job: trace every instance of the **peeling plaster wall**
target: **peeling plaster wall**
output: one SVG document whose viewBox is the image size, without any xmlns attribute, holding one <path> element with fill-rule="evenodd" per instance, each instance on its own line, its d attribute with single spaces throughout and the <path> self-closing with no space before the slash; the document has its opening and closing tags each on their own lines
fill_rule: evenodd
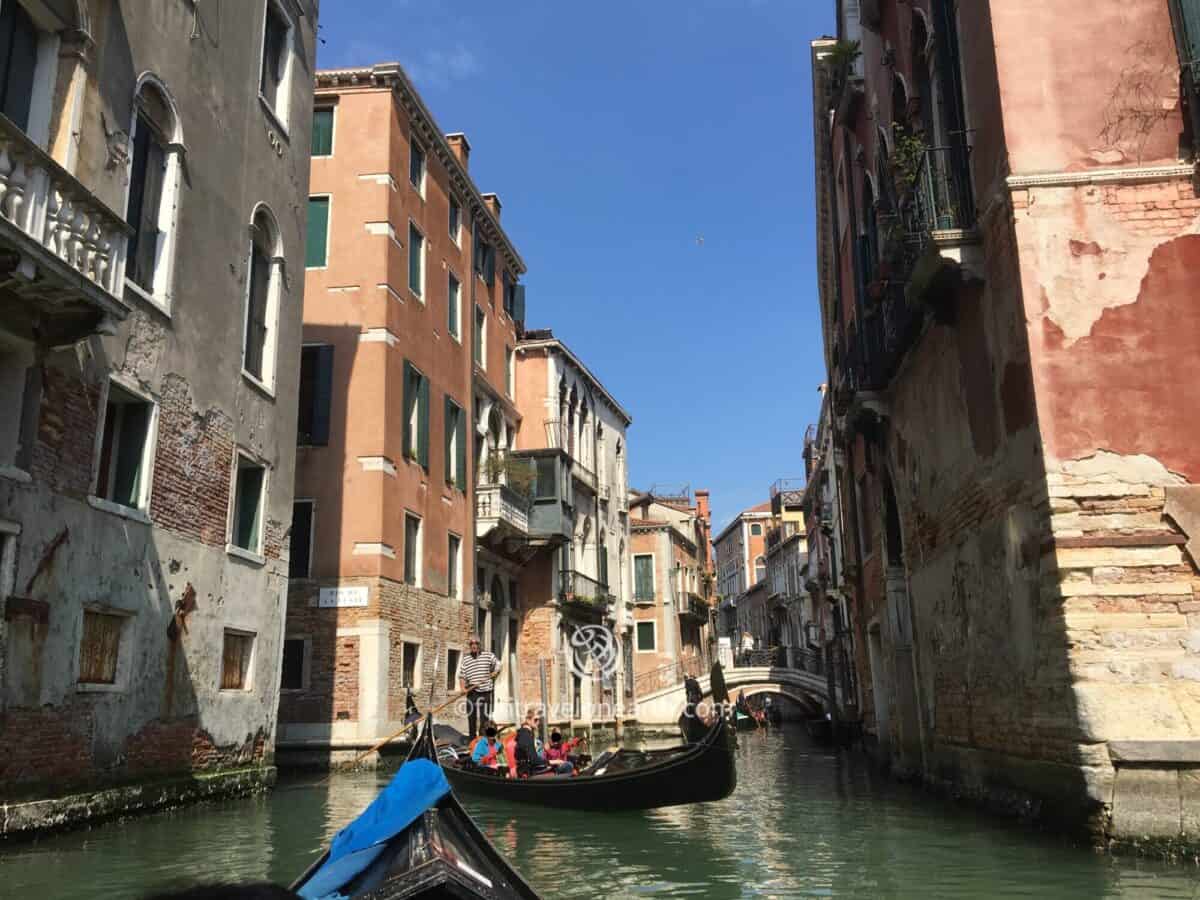
<svg viewBox="0 0 1200 900">
<path fill-rule="evenodd" d="M 17 544 L 15 591 L 7 612 L 7 668 L 0 728 L 0 781 L 7 795 L 33 795 L 155 776 L 269 763 L 273 754 L 287 570 L 285 543 L 291 518 L 306 204 L 309 144 L 304 126 L 310 118 L 316 5 L 305 1 L 306 17 L 297 20 L 289 144 L 257 97 L 263 10 L 260 4 L 222 4 L 222 9 L 130 1 L 90 3 L 95 47 L 87 68 L 76 176 L 116 210 L 125 210 L 123 168 L 107 165 L 112 132 L 127 130 L 134 82 L 142 72 L 153 72 L 166 84 L 178 108 L 187 156 L 179 204 L 170 315 L 130 292 L 125 298 L 134 310 L 115 336 L 91 339 L 49 358 L 29 481 L 0 478 L 0 511 L 22 528 Z M 158 416 L 147 511 L 127 517 L 91 504 L 105 383 L 111 372 L 155 401 Z M 250 219 L 259 202 L 269 205 L 280 226 L 286 272 L 276 321 L 269 324 L 277 358 L 272 392 L 251 384 L 240 372 Z M 225 550 L 237 445 L 267 465 L 261 564 L 240 560 Z M 76 683 L 84 606 L 89 603 L 126 612 L 115 690 L 80 690 Z M 246 690 L 219 690 L 226 628 L 255 634 Z"/>
</svg>

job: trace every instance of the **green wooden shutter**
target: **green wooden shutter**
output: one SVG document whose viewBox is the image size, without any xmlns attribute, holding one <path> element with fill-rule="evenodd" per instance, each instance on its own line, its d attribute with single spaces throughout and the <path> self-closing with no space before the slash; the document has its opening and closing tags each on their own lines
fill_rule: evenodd
<svg viewBox="0 0 1200 900">
<path fill-rule="evenodd" d="M 415 372 L 411 364 L 405 359 L 403 379 L 404 386 L 403 409 L 402 453 L 405 459 L 409 459 L 414 449 L 413 445 L 411 424 L 413 407 L 416 401 Z"/>
<path fill-rule="evenodd" d="M 309 197 L 309 203 L 306 242 L 306 267 L 322 267 L 326 265 L 327 259 L 328 228 L 329 220 L 329 197 Z"/>
<path fill-rule="evenodd" d="M 447 483 L 454 483 L 454 462 L 452 455 L 453 438 L 456 430 L 456 406 L 447 394 L 444 399 L 444 477 Z"/>
<path fill-rule="evenodd" d="M 313 119 L 311 154 L 314 157 L 329 156 L 332 152 L 334 110 L 330 108 L 314 110 Z"/>
<path fill-rule="evenodd" d="M 467 456 L 466 443 L 467 439 L 466 426 L 466 416 L 465 411 L 460 409 L 457 414 L 456 425 L 456 437 L 457 441 L 456 454 L 456 478 L 459 489 L 465 492 L 467 484 L 467 468 L 466 464 Z"/>
<path fill-rule="evenodd" d="M 516 322 L 524 323 L 525 319 L 525 285 L 519 283 L 514 286 L 514 299 L 512 317 Z"/>
<path fill-rule="evenodd" d="M 418 462 L 428 472 L 429 466 L 430 408 L 429 379 L 421 374 L 419 378 L 418 396 Z"/>
</svg>

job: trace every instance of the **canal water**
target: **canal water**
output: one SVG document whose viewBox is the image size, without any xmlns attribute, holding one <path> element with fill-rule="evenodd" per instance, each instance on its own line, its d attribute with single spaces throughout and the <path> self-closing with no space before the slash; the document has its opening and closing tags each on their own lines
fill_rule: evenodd
<svg viewBox="0 0 1200 900">
<path fill-rule="evenodd" d="M 740 735 L 737 793 L 723 802 L 629 814 L 597 815 L 464 801 L 491 839 L 546 898 L 664 897 L 733 898 L 846 897 L 949 898 L 1200 898 L 1200 868 L 1115 858 L 995 821 L 877 776 L 860 757 L 837 755 L 813 744 L 801 729 L 787 726 L 767 734 Z M 382 778 L 367 773 L 337 776 L 324 786 L 313 780 L 284 780 L 270 795 L 187 808 L 0 849 L 0 898 L 136 898 L 149 891 L 207 880 L 271 880 L 286 883 L 309 864 L 330 837 L 374 797 Z"/>
</svg>

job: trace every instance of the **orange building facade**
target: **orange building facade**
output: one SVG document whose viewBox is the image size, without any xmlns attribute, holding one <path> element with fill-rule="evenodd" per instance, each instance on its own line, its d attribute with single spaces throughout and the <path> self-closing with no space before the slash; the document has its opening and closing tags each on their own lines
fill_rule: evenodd
<svg viewBox="0 0 1200 900">
<path fill-rule="evenodd" d="M 280 714 L 282 745 L 349 747 L 389 734 L 403 718 L 409 694 L 422 709 L 437 704 L 456 691 L 457 669 L 469 634 L 476 630 L 506 663 L 498 686 L 511 683 L 505 651 L 510 591 L 517 569 L 476 539 L 475 506 L 485 498 L 477 489 L 496 451 L 511 446 L 521 419 L 513 402 L 513 355 L 523 309 L 523 262 L 499 225 L 500 203 L 494 195 L 480 193 L 468 174 L 470 146 L 463 134 L 444 136 L 399 64 L 317 73 L 307 257 L 297 470 Z"/>
</svg>

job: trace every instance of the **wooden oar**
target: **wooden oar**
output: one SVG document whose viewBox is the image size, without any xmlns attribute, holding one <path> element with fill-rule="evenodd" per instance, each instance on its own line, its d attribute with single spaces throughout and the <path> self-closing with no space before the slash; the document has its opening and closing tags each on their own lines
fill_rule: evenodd
<svg viewBox="0 0 1200 900">
<path fill-rule="evenodd" d="M 469 692 L 463 691 L 449 698 L 444 702 L 421 717 L 414 720 L 365 751 L 357 755 L 348 768 L 353 768 L 366 757 L 380 749 L 387 744 L 396 739 L 415 726 L 421 723 L 425 716 L 439 712 L 446 707 L 465 696 Z M 318 782 L 318 786 L 325 784 L 332 778 L 332 770 L 322 781 Z"/>
</svg>

